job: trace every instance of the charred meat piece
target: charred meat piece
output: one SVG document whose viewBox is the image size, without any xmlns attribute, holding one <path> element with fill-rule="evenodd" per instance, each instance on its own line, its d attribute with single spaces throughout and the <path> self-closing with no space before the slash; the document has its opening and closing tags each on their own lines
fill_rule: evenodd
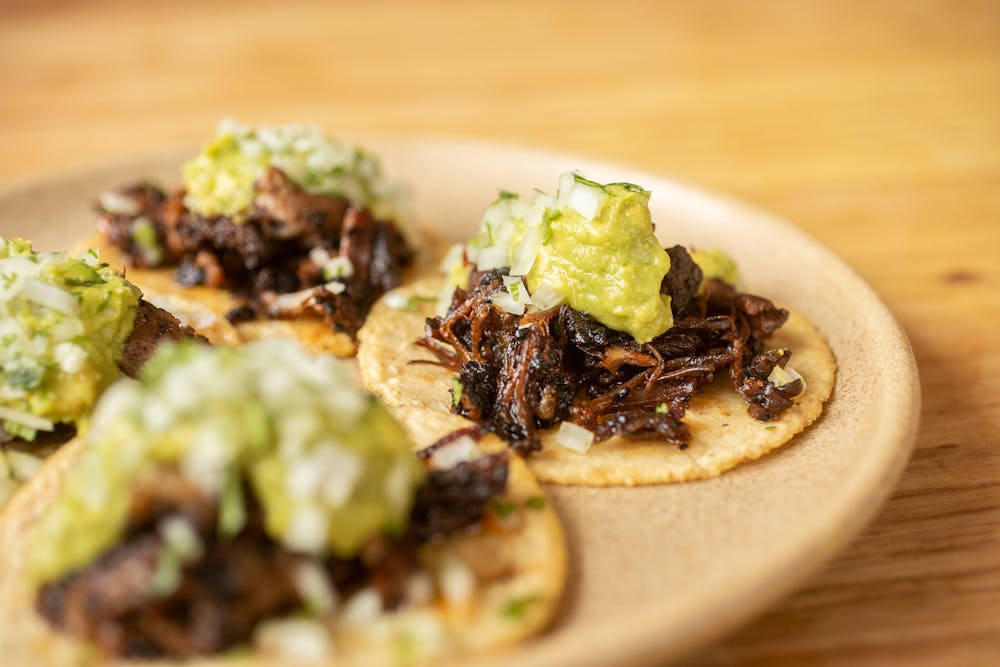
<svg viewBox="0 0 1000 667">
<path fill-rule="evenodd" d="M 502 452 L 459 463 L 452 468 L 429 471 L 424 485 L 419 489 L 411 515 L 410 533 L 419 543 L 441 538 L 472 525 L 482 519 L 490 499 L 503 493 L 507 483 L 508 461 L 506 453 Z"/>
<path fill-rule="evenodd" d="M 789 314 L 764 298 L 737 292 L 732 286 L 715 279 L 702 281 L 702 272 L 682 246 L 667 249 L 672 265 L 661 286 L 663 293 L 670 296 L 675 325 L 649 343 L 639 344 L 630 335 L 609 329 L 590 316 L 563 305 L 517 317 L 493 305 L 489 299 L 502 285 L 503 271 L 472 272 L 466 289 L 456 289 L 447 315 L 426 320 L 425 337 L 416 343 L 434 353 L 437 363 L 457 374 L 462 387 L 452 409 L 498 435 L 510 446 L 524 455 L 541 448 L 539 431 L 566 419 L 594 431 L 597 441 L 612 437 L 653 438 L 684 446 L 691 435 L 681 420 L 692 395 L 726 370 L 736 389 L 746 399 L 750 416 L 765 421 L 778 416 L 803 389 L 800 380 L 778 387 L 766 379 L 774 366 L 787 358 L 787 351 L 763 353 L 761 341 L 784 323 Z"/>
<path fill-rule="evenodd" d="M 345 197 L 308 194 L 279 169 L 271 166 L 257 182 L 255 197 L 247 209 L 234 216 L 204 216 L 185 207 L 183 189 L 167 194 L 149 185 L 130 186 L 102 198 L 99 208 L 99 228 L 111 244 L 121 249 L 131 267 L 175 267 L 175 281 L 184 286 L 202 285 L 230 290 L 247 301 L 242 316 L 287 317 L 307 316 L 325 318 L 333 330 L 345 332 L 354 337 L 375 301 L 388 290 L 400 285 L 402 271 L 412 262 L 413 252 L 393 221 L 375 219 L 367 208 L 354 208 Z M 339 281 L 343 291 L 322 289 L 331 277 L 324 274 L 323 257 L 348 259 L 353 273 Z M 282 300 L 277 296 L 302 292 L 302 299 Z"/>
<path fill-rule="evenodd" d="M 671 308 L 674 319 L 684 318 L 689 312 L 689 308 L 695 303 L 698 291 L 701 285 L 703 276 L 701 269 L 694 261 L 684 246 L 676 245 L 666 250 L 670 260 L 670 268 L 663 280 L 661 292 L 671 297 Z"/>
<path fill-rule="evenodd" d="M 198 334 L 191 328 L 182 324 L 170 313 L 143 299 L 139 300 L 133 330 L 125 342 L 119 366 L 126 375 L 136 378 L 142 367 L 152 356 L 160 345 L 167 341 L 178 342 L 184 340 L 193 339 L 208 343 L 206 339 Z"/>
</svg>

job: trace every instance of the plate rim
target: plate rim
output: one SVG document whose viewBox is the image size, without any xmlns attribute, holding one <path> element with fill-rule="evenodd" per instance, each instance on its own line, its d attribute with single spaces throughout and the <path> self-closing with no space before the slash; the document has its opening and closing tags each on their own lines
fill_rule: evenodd
<svg viewBox="0 0 1000 667">
<path fill-rule="evenodd" d="M 906 333 L 873 288 L 850 265 L 814 237 L 778 215 L 731 195 L 607 159 L 547 148 L 442 135 L 361 134 L 351 141 L 368 146 L 392 146 L 404 150 L 472 151 L 490 155 L 569 162 L 584 170 L 595 167 L 623 174 L 623 178 L 671 191 L 674 195 L 722 207 L 726 215 L 752 216 L 755 222 L 782 236 L 793 236 L 833 264 L 847 281 L 850 293 L 863 295 L 866 306 L 874 308 L 880 327 L 893 338 L 899 392 L 883 398 L 900 418 L 879 421 L 870 440 L 886 443 L 837 489 L 835 501 L 816 510 L 823 516 L 806 529 L 796 531 L 782 553 L 767 559 L 765 572 L 783 571 L 783 577 L 777 585 L 768 577 L 761 576 L 721 595 L 719 587 L 712 589 L 714 596 L 700 603 L 700 609 L 679 621 L 668 614 L 615 624 L 614 639 L 588 645 L 584 653 L 574 656 L 574 665 L 628 664 L 633 665 L 660 664 L 680 657 L 729 632 L 767 609 L 811 578 L 859 535 L 888 499 L 912 454 L 919 428 L 921 397 L 918 367 Z M 0 204 L 27 191 L 35 191 L 126 169 L 131 165 L 175 163 L 191 152 L 191 146 L 175 147 L 56 170 L 0 183 Z M 560 646 L 529 641 L 507 654 L 476 661 L 484 665 L 506 665 L 513 656 L 523 666 L 555 664 L 551 661 L 567 659 Z M 662 619 L 668 617 L 673 623 L 669 634 L 663 635 Z M 385 161 L 393 177 L 405 177 Z"/>
</svg>

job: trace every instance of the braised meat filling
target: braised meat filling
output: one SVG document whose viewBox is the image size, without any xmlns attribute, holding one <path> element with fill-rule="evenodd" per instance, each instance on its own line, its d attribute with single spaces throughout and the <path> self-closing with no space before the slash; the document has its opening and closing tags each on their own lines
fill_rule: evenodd
<svg viewBox="0 0 1000 667">
<path fill-rule="evenodd" d="M 244 524 L 234 536 L 221 529 L 219 502 L 174 470 L 160 471 L 133 491 L 126 533 L 120 544 L 85 568 L 40 588 L 36 608 L 55 628 L 92 643 L 107 655 L 141 658 L 164 657 L 179 658 L 215 654 L 249 642 L 259 621 L 307 610 L 309 603 L 296 581 L 295 572 L 305 564 L 322 568 L 339 597 L 370 586 L 380 593 L 385 608 L 392 609 L 405 603 L 408 578 L 418 570 L 418 547 L 470 528 L 482 520 L 490 501 L 507 489 L 507 456 L 502 453 L 462 462 L 446 470 L 430 470 L 418 491 L 406 531 L 401 536 L 373 538 L 356 557 L 315 559 L 291 552 L 268 535 L 263 528 L 262 512 L 249 487 L 242 489 Z M 163 575 L 170 545 L 164 535 L 164 521 L 184 521 L 197 536 L 198 554 Z"/>
<path fill-rule="evenodd" d="M 169 312 L 152 304 L 144 299 L 139 299 L 133 329 L 123 346 L 123 354 L 118 366 L 128 376 L 137 377 L 142 367 L 153 355 L 159 346 L 168 342 L 179 342 L 191 339 L 207 344 L 207 339 L 197 333 L 190 327 L 183 324 Z"/>
<path fill-rule="evenodd" d="M 682 246 L 668 248 L 671 264 L 660 291 L 670 296 L 675 325 L 648 343 L 638 344 L 632 336 L 609 328 L 564 304 L 516 316 L 492 304 L 489 297 L 502 288 L 505 271 L 471 272 L 467 287 L 456 289 L 446 315 L 426 320 L 425 337 L 416 343 L 434 353 L 437 363 L 455 373 L 458 381 L 452 391 L 454 411 L 495 433 L 523 455 L 542 449 L 538 432 L 567 420 L 593 431 L 596 442 L 616 435 L 661 440 L 685 448 L 691 436 L 682 419 L 691 397 L 719 373 L 727 371 L 736 390 L 746 399 L 749 414 L 762 422 L 778 417 L 804 388 L 800 379 L 777 386 L 767 379 L 776 365 L 784 367 L 792 354 L 788 349 L 765 351 L 762 341 L 785 322 L 789 314 L 765 298 L 738 292 L 730 285 L 717 279 L 702 280 L 701 270 Z"/>
<path fill-rule="evenodd" d="M 183 286 L 202 285 L 230 290 L 247 300 L 231 317 L 243 321 L 252 317 L 280 318 L 305 315 L 324 318 L 334 330 L 355 336 L 374 302 L 385 292 L 399 285 L 403 269 L 411 263 L 414 254 L 394 221 L 374 219 L 369 209 L 355 207 L 344 197 L 308 193 L 290 180 L 279 168 L 271 166 L 258 181 L 251 205 L 236 216 L 204 216 L 185 207 L 183 188 L 168 193 L 148 184 L 136 184 L 120 189 L 110 198 L 101 198 L 99 228 L 111 244 L 121 249 L 129 265 L 142 268 L 174 267 L 176 281 Z M 338 276 L 328 272 L 330 259 L 338 267 L 351 267 Z"/>
</svg>

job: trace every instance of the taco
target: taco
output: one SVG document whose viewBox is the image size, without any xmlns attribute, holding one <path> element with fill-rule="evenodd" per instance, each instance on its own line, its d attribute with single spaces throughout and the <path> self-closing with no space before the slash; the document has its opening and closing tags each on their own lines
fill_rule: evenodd
<svg viewBox="0 0 1000 667">
<path fill-rule="evenodd" d="M 119 660 L 156 660 L 145 664 L 212 664 L 237 654 L 245 665 L 304 660 L 350 665 L 408 664 L 499 648 L 543 629 L 555 609 L 565 577 L 565 552 L 557 519 L 523 462 L 502 447 L 492 453 L 468 439 L 454 441 L 419 460 L 403 428 L 373 399 L 353 387 L 334 358 L 309 356 L 291 341 L 263 341 L 236 348 L 181 345 L 162 350 L 136 381 L 122 381 L 102 397 L 87 435 L 60 451 L 15 499 L 0 526 L 0 644 L 6 665 L 102 664 Z"/>
<path fill-rule="evenodd" d="M 540 480 L 564 484 L 627 485 L 680 481 L 712 476 L 781 446 L 818 417 L 834 383 L 835 362 L 826 341 L 806 319 L 761 297 L 739 291 L 736 264 L 721 251 L 690 251 L 680 245 L 664 249 L 654 235 L 646 190 L 630 183 L 599 184 L 572 172 L 563 175 L 555 198 L 538 191 L 530 202 L 505 191 L 486 211 L 476 235 L 465 246 L 455 246 L 443 266 L 445 277 L 431 277 L 390 293 L 375 306 L 361 332 L 358 359 L 363 383 L 389 406 L 430 407 L 464 416 L 482 432 L 493 432 L 527 459 Z"/>
<path fill-rule="evenodd" d="M 76 258 L 60 253 L 34 251 L 29 240 L 0 238 L 0 506 L 16 488 L 36 471 L 42 459 L 71 438 L 79 426 L 87 420 L 99 395 L 122 374 L 134 376 L 163 341 L 200 337 L 168 313 L 145 300 L 139 290 L 90 251 Z"/>
<path fill-rule="evenodd" d="M 405 191 L 383 178 L 379 162 L 369 154 L 334 141 L 310 125 L 250 126 L 223 120 L 214 138 L 181 168 L 183 184 L 169 192 L 143 182 L 102 194 L 99 200 L 98 238 L 86 240 L 114 263 L 128 266 L 130 279 L 151 292 L 172 298 L 177 306 L 200 307 L 229 323 L 243 340 L 294 336 L 315 351 L 350 357 L 355 349 L 355 336 L 376 298 L 400 284 L 407 268 L 434 252 L 433 243 L 426 241 L 418 254 L 401 222 Z"/>
</svg>

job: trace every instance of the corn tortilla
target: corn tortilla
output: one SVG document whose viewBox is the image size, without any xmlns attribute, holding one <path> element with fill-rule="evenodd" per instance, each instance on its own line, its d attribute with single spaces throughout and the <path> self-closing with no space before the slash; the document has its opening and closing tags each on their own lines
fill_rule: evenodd
<svg viewBox="0 0 1000 667">
<path fill-rule="evenodd" d="M 542 434 L 543 450 L 528 457 L 527 462 L 540 481 L 567 485 L 628 486 L 685 481 L 713 477 L 746 461 L 754 460 L 785 444 L 820 416 L 823 404 L 832 393 L 836 364 L 831 350 L 819 332 L 805 318 L 792 311 L 786 324 L 767 340 L 767 347 L 792 349 L 791 365 L 805 377 L 806 387 L 796 404 L 775 420 L 763 423 L 748 416 L 744 400 L 732 387 L 728 377 L 720 377 L 693 397 L 684 419 L 693 434 L 687 450 L 662 442 L 615 437 L 593 445 L 586 453 L 576 453 L 556 443 L 554 428 Z M 435 359 L 431 353 L 412 344 L 423 335 L 424 318 L 433 315 L 433 305 L 418 297 L 438 294 L 442 281 L 438 278 L 426 278 L 394 291 L 401 296 L 388 301 L 384 298 L 375 305 L 359 335 L 358 359 L 362 383 L 388 406 L 412 408 L 420 407 L 446 412 L 450 410 L 451 373 L 440 366 L 410 362 Z M 391 302 L 410 303 L 410 309 L 402 310 L 391 307 Z M 466 419 L 456 427 L 472 425 Z"/>
</svg>

